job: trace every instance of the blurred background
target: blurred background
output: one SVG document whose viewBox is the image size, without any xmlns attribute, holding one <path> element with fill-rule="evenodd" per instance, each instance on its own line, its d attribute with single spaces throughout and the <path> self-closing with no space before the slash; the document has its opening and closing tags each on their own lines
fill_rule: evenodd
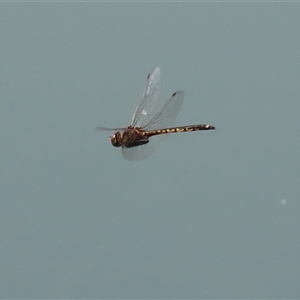
<svg viewBox="0 0 300 300">
<path fill-rule="evenodd" d="M 300 183 L 299 160 L 300 30 L 299 5 L 294 3 L 150 3 L 0 3 L 1 72 L 0 125 L 1 144 L 0 239 L 0 298 L 300 298 L 300 293 Z M 96 126 L 121 127 L 129 125 L 134 110 L 141 97 L 148 73 L 158 65 L 162 71 L 162 101 L 166 101 L 174 91 L 184 90 L 185 99 L 177 120 L 177 125 L 207 123 L 216 126 L 217 130 L 173 135 L 158 145 L 152 156 L 142 162 L 129 162 L 122 158 L 120 150 L 111 146 L 108 141 L 109 133 L 95 131 Z"/>
</svg>

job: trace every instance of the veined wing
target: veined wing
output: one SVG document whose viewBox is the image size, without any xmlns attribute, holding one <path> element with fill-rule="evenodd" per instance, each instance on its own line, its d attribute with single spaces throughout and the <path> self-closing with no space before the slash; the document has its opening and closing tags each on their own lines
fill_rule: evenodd
<svg viewBox="0 0 300 300">
<path fill-rule="evenodd" d="M 146 130 L 165 129 L 163 128 L 174 127 L 175 125 L 176 119 L 177 117 L 183 102 L 184 97 L 184 93 L 182 91 L 178 91 L 173 94 L 160 111 L 155 114 L 143 128 Z M 162 135 L 164 136 L 160 136 L 163 138 L 167 137 L 169 135 Z"/>
<path fill-rule="evenodd" d="M 131 122 L 131 126 L 137 126 L 141 127 L 149 122 L 153 115 L 157 109 L 159 101 L 161 94 L 161 72 L 159 66 L 147 75 L 147 82 L 143 93 L 142 98 L 133 115 Z"/>
<path fill-rule="evenodd" d="M 152 139 L 149 143 L 136 147 L 128 148 L 122 147 L 121 151 L 124 158 L 130 161 L 138 160 L 142 160 L 148 157 L 152 154 L 155 149 L 155 144 L 153 140 Z"/>
</svg>

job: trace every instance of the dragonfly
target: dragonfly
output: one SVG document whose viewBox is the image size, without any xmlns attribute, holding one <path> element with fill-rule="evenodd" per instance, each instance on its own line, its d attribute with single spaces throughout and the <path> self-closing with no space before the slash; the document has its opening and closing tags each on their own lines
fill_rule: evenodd
<svg viewBox="0 0 300 300">
<path fill-rule="evenodd" d="M 97 127 L 97 130 L 104 131 L 114 131 L 109 140 L 112 145 L 116 147 L 121 147 L 122 156 L 129 161 L 142 160 L 150 156 L 155 149 L 155 137 L 162 140 L 167 138 L 171 133 L 188 132 L 207 130 L 214 130 L 215 126 L 204 124 L 174 127 L 175 122 L 183 102 L 184 94 L 181 90 L 173 93 L 169 100 L 160 109 L 161 87 L 161 71 L 159 67 L 157 67 L 148 74 L 145 88 L 140 101 L 133 114 L 130 125 L 128 127 L 120 128 Z"/>
</svg>

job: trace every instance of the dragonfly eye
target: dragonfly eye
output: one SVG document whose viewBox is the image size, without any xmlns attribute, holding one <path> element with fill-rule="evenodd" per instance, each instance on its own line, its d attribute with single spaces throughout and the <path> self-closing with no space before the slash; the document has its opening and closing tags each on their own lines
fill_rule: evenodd
<svg viewBox="0 0 300 300">
<path fill-rule="evenodd" d="M 110 135 L 110 141 L 112 145 L 116 147 L 120 147 L 121 145 L 117 136 L 118 134 L 117 132 L 115 135 L 114 133 L 111 137 Z"/>
</svg>

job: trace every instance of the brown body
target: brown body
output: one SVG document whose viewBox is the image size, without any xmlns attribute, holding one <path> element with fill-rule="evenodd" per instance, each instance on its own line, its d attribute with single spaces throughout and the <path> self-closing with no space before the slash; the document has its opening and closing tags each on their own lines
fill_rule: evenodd
<svg viewBox="0 0 300 300">
<path fill-rule="evenodd" d="M 175 127 L 176 119 L 182 105 L 184 98 L 184 94 L 182 91 L 178 91 L 172 94 L 168 101 L 161 106 L 160 104 L 161 86 L 161 72 L 159 67 L 157 67 L 148 74 L 145 88 L 141 99 L 132 116 L 130 126 L 123 128 L 112 128 L 98 127 L 99 130 L 110 131 L 115 133 L 109 137 L 111 144 L 116 147 L 121 147 L 122 156 L 126 159 L 131 161 L 144 159 L 150 156 L 156 147 L 154 141 L 149 143 L 150 136 L 162 135 L 161 139 L 166 138 L 169 134 L 179 132 L 188 132 L 204 130 L 213 130 L 216 128 L 211 125 L 203 124 Z"/>
<path fill-rule="evenodd" d="M 200 124 L 198 125 L 193 125 L 178 127 L 162 129 L 155 130 L 151 130 L 147 131 L 139 127 L 135 127 L 131 126 L 127 127 L 124 131 L 120 132 L 116 132 L 115 134 L 110 137 L 110 141 L 113 146 L 117 147 L 121 147 L 130 148 L 140 146 L 149 142 L 149 138 L 156 135 L 167 134 L 179 132 L 188 132 L 204 130 L 214 130 L 215 128 L 214 126 L 206 124 Z"/>
</svg>

